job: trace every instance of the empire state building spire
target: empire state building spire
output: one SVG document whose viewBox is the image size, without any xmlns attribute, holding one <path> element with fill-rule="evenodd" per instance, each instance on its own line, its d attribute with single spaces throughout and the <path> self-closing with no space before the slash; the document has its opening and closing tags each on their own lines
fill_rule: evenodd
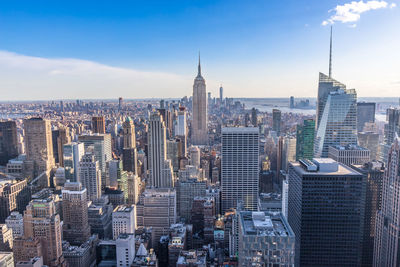
<svg viewBox="0 0 400 267">
<path fill-rule="evenodd" d="M 200 57 L 200 53 L 199 51 L 199 55 L 198 70 L 198 75 L 196 76 L 201 77 L 201 66 Z"/>
</svg>

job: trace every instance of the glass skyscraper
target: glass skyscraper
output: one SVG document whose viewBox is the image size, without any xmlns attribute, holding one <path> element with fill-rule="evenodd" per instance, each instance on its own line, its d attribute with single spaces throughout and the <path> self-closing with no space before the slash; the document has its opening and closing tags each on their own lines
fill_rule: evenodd
<svg viewBox="0 0 400 267">
<path fill-rule="evenodd" d="M 303 125 L 297 125 L 296 142 L 296 160 L 303 159 L 301 158 L 311 159 L 313 158 L 314 146 L 315 120 L 311 119 L 305 119 Z"/>
<path fill-rule="evenodd" d="M 328 157 L 328 150 L 329 146 L 338 145 L 344 146 L 350 144 L 357 145 L 357 97 L 355 89 L 346 89 L 345 85 L 340 83 L 328 76 L 320 72 L 319 79 L 317 114 L 317 128 L 314 145 L 314 157 Z"/>
</svg>

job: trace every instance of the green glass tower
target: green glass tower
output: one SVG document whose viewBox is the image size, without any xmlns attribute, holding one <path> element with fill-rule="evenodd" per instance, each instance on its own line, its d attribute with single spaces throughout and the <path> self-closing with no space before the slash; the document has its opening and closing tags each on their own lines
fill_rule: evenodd
<svg viewBox="0 0 400 267">
<path fill-rule="evenodd" d="M 304 158 L 308 159 L 312 159 L 313 158 L 314 148 L 314 140 L 315 124 L 315 120 L 311 119 L 305 119 L 303 125 L 297 125 L 296 149 L 296 160 L 302 159 Z"/>
</svg>

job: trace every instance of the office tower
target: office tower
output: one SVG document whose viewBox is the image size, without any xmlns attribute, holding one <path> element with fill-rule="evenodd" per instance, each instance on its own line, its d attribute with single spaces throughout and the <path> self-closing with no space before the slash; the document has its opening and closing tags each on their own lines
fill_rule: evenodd
<svg viewBox="0 0 400 267">
<path fill-rule="evenodd" d="M 41 244 L 43 260 L 44 264 L 50 267 L 66 266 L 63 256 L 62 251 L 62 241 L 61 237 L 62 227 L 62 223 L 59 216 L 56 212 L 55 203 L 51 198 L 47 198 L 43 199 L 35 199 L 31 201 L 29 205 L 28 205 L 24 214 L 24 239 L 39 239 Z"/>
<path fill-rule="evenodd" d="M 185 222 L 190 222 L 193 202 L 193 198 L 201 196 L 205 196 L 206 190 L 206 185 L 207 187 L 206 181 L 200 181 L 196 179 L 191 178 L 186 180 L 177 182 L 177 201 L 179 216 L 185 219 Z"/>
<path fill-rule="evenodd" d="M 191 146 L 189 150 L 190 162 L 191 165 L 196 167 L 199 168 L 200 168 L 201 156 L 199 147 L 195 146 Z"/>
<path fill-rule="evenodd" d="M 371 160 L 378 160 L 380 157 L 379 150 L 380 152 L 379 138 L 379 134 L 374 132 L 368 131 L 370 132 L 359 132 L 358 135 L 358 145 L 367 149 L 370 151 L 370 156 Z"/>
<path fill-rule="evenodd" d="M 239 266 L 294 266 L 295 259 L 294 255 L 295 249 L 295 235 L 284 217 L 279 213 L 277 213 L 242 211 L 239 214 Z"/>
<path fill-rule="evenodd" d="M 173 136 L 172 135 L 173 124 L 171 111 L 169 109 L 168 103 L 166 107 L 164 107 L 164 102 L 162 99 L 159 104 L 163 107 L 156 110 L 160 113 L 160 114 L 165 124 L 166 130 L 166 138 L 168 139 Z"/>
<path fill-rule="evenodd" d="M 64 166 L 63 157 L 63 146 L 66 144 L 71 142 L 70 134 L 69 132 L 69 128 L 62 126 L 57 129 L 58 130 L 54 130 L 53 129 L 52 134 L 53 152 L 55 161 L 55 163 L 60 163 L 58 164 L 62 167 Z"/>
<path fill-rule="evenodd" d="M 312 161 L 304 159 L 298 162 L 289 164 L 288 181 L 289 185 L 288 198 L 288 221 L 295 234 L 296 242 L 295 262 L 296 266 L 360 266 L 361 258 L 361 247 L 364 217 L 365 179 L 363 175 L 344 165 L 329 158 L 317 158 Z"/>
<path fill-rule="evenodd" d="M 305 159 L 311 159 L 313 158 L 314 150 L 314 140 L 315 124 L 315 120 L 311 119 L 305 119 L 302 125 L 297 125 L 296 140 L 296 160 Z"/>
<path fill-rule="evenodd" d="M 292 109 L 295 107 L 294 96 L 291 96 L 290 99 L 289 107 Z"/>
<path fill-rule="evenodd" d="M 223 89 L 222 84 L 219 89 L 219 93 L 220 101 L 221 107 L 224 100 L 223 93 Z"/>
<path fill-rule="evenodd" d="M 141 194 L 139 202 L 137 206 L 137 223 L 138 227 L 142 226 L 147 227 L 152 227 L 154 235 L 152 242 L 151 247 L 155 248 L 161 236 L 167 234 L 169 229 L 171 225 L 176 223 L 177 219 L 176 200 L 176 193 L 174 190 L 166 188 L 160 188 L 156 189 L 147 189 Z"/>
<path fill-rule="evenodd" d="M 167 159 L 166 135 L 165 124 L 159 112 L 156 112 L 151 115 L 149 123 L 148 138 L 148 153 L 149 173 L 150 177 L 149 181 L 149 185 L 153 187 L 165 188 L 173 186 L 173 178 L 171 161 Z"/>
<path fill-rule="evenodd" d="M 87 193 L 87 189 L 82 187 L 81 183 L 77 182 L 66 182 L 62 191 L 62 199 L 63 221 L 63 239 L 67 241 L 73 245 L 80 245 L 84 243 L 89 239 L 90 235 L 90 228 L 88 222 L 88 212 Z"/>
<path fill-rule="evenodd" d="M 399 160 L 400 154 L 400 141 L 398 137 L 396 137 L 389 151 L 387 165 L 383 178 L 382 191 L 382 199 L 381 208 L 378 212 L 376 218 L 376 233 L 374 243 L 374 247 L 373 266 L 377 267 L 382 266 L 398 266 L 400 263 L 400 253 L 398 249 L 400 238 L 400 217 L 399 210 L 400 204 L 399 200 L 400 186 Z"/>
<path fill-rule="evenodd" d="M 111 135 L 109 134 L 94 134 L 90 135 L 81 135 L 77 138 L 79 142 L 84 143 L 85 151 L 91 150 L 91 148 L 94 152 L 95 159 L 99 162 L 99 166 L 101 170 L 102 174 L 102 189 L 108 185 L 108 181 L 106 179 L 106 165 L 108 161 L 112 160 L 112 156 Z"/>
<path fill-rule="evenodd" d="M 49 171 L 55 164 L 54 162 L 53 151 L 52 137 L 50 121 L 40 118 L 31 118 L 29 119 L 24 119 L 25 145 L 27 160 L 32 162 L 33 166 L 32 165 L 33 176 L 35 177 L 41 173 Z"/>
<path fill-rule="evenodd" d="M 141 181 L 140 177 L 132 173 L 128 173 L 127 182 L 128 183 L 127 188 L 128 193 L 127 194 L 127 198 L 126 203 L 130 205 L 135 205 L 138 203 L 139 199 L 141 183 Z"/>
<path fill-rule="evenodd" d="M 7 227 L 11 229 L 13 234 L 13 238 L 22 237 L 24 236 L 24 231 L 23 218 L 22 214 L 16 211 L 10 214 L 5 221 Z"/>
<path fill-rule="evenodd" d="M 257 127 L 258 126 L 257 111 L 255 108 L 252 108 L 251 115 L 251 122 L 254 127 Z"/>
<path fill-rule="evenodd" d="M 319 80 L 317 114 L 317 127 L 314 145 L 314 156 L 319 157 L 328 157 L 328 146 L 339 145 L 344 146 L 348 144 L 357 145 L 357 110 L 356 101 L 357 97 L 355 89 L 346 89 L 346 86 L 329 77 L 324 74 L 320 73 Z"/>
<path fill-rule="evenodd" d="M 105 131 L 105 120 L 104 116 L 93 116 L 92 119 L 92 132 L 94 133 L 103 134 L 107 133 Z"/>
<path fill-rule="evenodd" d="M 282 165 L 282 171 L 283 169 L 286 173 L 288 167 L 288 163 L 296 161 L 296 138 L 291 136 L 285 136 L 283 139 L 282 161 L 281 167 Z"/>
<path fill-rule="evenodd" d="M 108 187 L 109 188 L 117 189 L 119 184 L 123 178 L 124 174 L 126 174 L 126 172 L 122 170 L 123 168 L 123 163 L 121 160 L 117 159 L 118 160 L 112 160 L 108 162 Z"/>
<path fill-rule="evenodd" d="M 71 180 L 69 181 L 74 182 L 78 181 L 79 177 L 79 163 L 83 156 L 85 152 L 84 143 L 79 143 L 73 142 L 71 143 L 65 144 L 63 147 L 63 159 L 65 172 L 65 176 L 66 180 Z"/>
<path fill-rule="evenodd" d="M 112 215 L 113 207 L 109 202 L 107 196 L 102 196 L 102 198 L 92 202 L 88 209 L 88 219 L 91 230 L 91 234 L 97 234 L 99 237 L 99 239 L 112 239 Z"/>
<path fill-rule="evenodd" d="M 281 111 L 277 109 L 273 109 L 272 111 L 273 119 L 273 125 L 272 130 L 276 132 L 277 136 L 279 136 L 281 132 Z"/>
<path fill-rule="evenodd" d="M 369 103 L 365 102 L 358 102 L 357 105 L 357 130 L 358 132 L 362 132 L 364 128 L 365 123 L 374 123 L 375 121 L 375 109 L 376 103 L 372 103 L 372 102 Z"/>
<path fill-rule="evenodd" d="M 381 209 L 382 193 L 382 183 L 384 172 L 384 163 L 377 161 L 374 161 L 363 164 L 365 165 L 353 165 L 352 167 L 358 172 L 365 176 L 366 183 L 365 206 L 365 212 L 363 230 L 361 266 L 373 266 L 374 245 L 374 241 L 376 233 L 376 216 L 377 212 Z"/>
<path fill-rule="evenodd" d="M 368 149 L 361 147 L 357 145 L 351 145 L 341 146 L 338 145 L 334 146 L 330 146 L 328 152 L 328 157 L 333 159 L 334 160 L 344 164 L 348 166 L 355 165 L 361 165 L 366 163 L 370 161 L 370 152 Z"/>
<path fill-rule="evenodd" d="M 112 217 L 112 221 L 113 239 L 116 240 L 120 235 L 121 234 L 135 234 L 136 222 L 135 217 L 136 219 L 136 210 L 134 205 L 130 206 L 123 205 L 119 205 L 113 210 Z"/>
<path fill-rule="evenodd" d="M 137 159 L 136 140 L 135 127 L 133 122 L 131 118 L 129 117 L 128 116 L 123 124 L 123 157 L 122 155 L 123 162 L 123 170 L 126 171 L 132 172 L 136 174 L 137 174 Z"/>
<path fill-rule="evenodd" d="M 99 167 L 99 162 L 95 158 L 95 156 L 91 153 L 86 153 L 82 158 L 79 164 L 79 181 L 82 185 L 87 191 L 87 200 L 94 200 L 100 198 L 101 194 L 102 176 L 101 171 Z"/>
<path fill-rule="evenodd" d="M 214 226 L 216 217 L 215 208 L 215 200 L 211 197 L 195 197 L 193 200 L 191 220 L 191 224 L 193 225 L 193 233 L 199 233 L 199 232 L 203 233 L 204 239 L 204 243 L 212 243 L 214 240 L 213 234 L 214 232 Z"/>
<path fill-rule="evenodd" d="M 0 121 L 0 165 L 5 165 L 9 160 L 14 158 L 18 156 L 18 144 L 17 133 L 16 122 L 14 121 Z"/>
<path fill-rule="evenodd" d="M 180 106 L 179 109 L 176 122 L 175 129 L 175 135 L 178 136 L 184 136 L 186 139 L 187 135 L 187 125 L 186 110 L 184 106 Z"/>
<path fill-rule="evenodd" d="M 381 152 L 381 160 L 385 162 L 386 165 L 388 159 L 387 157 L 392 144 L 395 138 L 396 134 L 400 136 L 400 109 L 396 108 L 388 108 L 386 114 L 386 120 L 387 122 L 384 127 L 384 143 L 382 144 L 380 154 Z"/>
<path fill-rule="evenodd" d="M 117 266 L 124 267 L 130 267 L 134 260 L 135 256 L 135 235 L 133 234 L 120 234 L 116 241 L 116 254 Z"/>
<path fill-rule="evenodd" d="M 221 172 L 222 194 L 222 213 L 231 208 L 236 208 L 239 201 L 243 202 L 244 208 L 248 210 L 257 210 L 257 200 L 259 184 L 259 166 L 258 162 L 259 154 L 259 133 L 258 128 L 248 127 L 250 128 L 232 127 L 222 128 L 222 155 Z"/>
<path fill-rule="evenodd" d="M 0 251 L 12 251 L 13 245 L 13 233 L 12 229 L 8 228 L 6 224 L 0 224 Z"/>
<path fill-rule="evenodd" d="M 6 219 L 10 214 L 10 213 L 14 211 L 18 211 L 22 213 L 25 209 L 30 200 L 31 195 L 30 194 L 30 190 L 27 184 L 27 180 L 2 179 L 0 179 L 0 223 L 4 223 Z"/>
<path fill-rule="evenodd" d="M 192 108 L 193 112 L 192 117 L 192 144 L 197 145 L 206 145 L 208 142 L 208 137 L 207 114 L 207 105 L 206 90 L 206 86 L 205 81 L 201 74 L 200 56 L 199 55 L 198 74 L 194 81 L 193 90 L 193 101 Z"/>
</svg>

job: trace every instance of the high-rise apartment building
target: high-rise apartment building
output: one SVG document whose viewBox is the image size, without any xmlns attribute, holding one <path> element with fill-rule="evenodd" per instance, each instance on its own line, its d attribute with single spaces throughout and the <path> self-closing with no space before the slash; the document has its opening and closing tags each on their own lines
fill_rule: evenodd
<svg viewBox="0 0 400 267">
<path fill-rule="evenodd" d="M 382 194 L 382 189 L 384 170 L 384 163 L 379 161 L 373 161 L 363 164 L 365 165 L 353 165 L 352 167 L 358 172 L 365 176 L 366 183 L 365 204 L 365 212 L 363 228 L 362 253 L 361 260 L 361 266 L 373 266 L 374 242 L 376 234 L 376 215 L 379 210 L 381 210 Z"/>
<path fill-rule="evenodd" d="M 95 156 L 91 153 L 86 153 L 82 158 L 80 162 L 79 169 L 79 181 L 82 185 L 87 191 L 87 196 L 88 200 L 94 200 L 100 198 L 101 194 L 102 176 L 101 171 L 99 167 L 99 162 L 95 158 Z"/>
<path fill-rule="evenodd" d="M 0 223 L 4 223 L 7 217 L 14 211 L 18 211 L 22 213 L 25 209 L 29 202 L 31 197 L 30 190 L 27 184 L 27 180 L 4 179 L 0 179 Z"/>
<path fill-rule="evenodd" d="M 113 210 L 112 217 L 112 221 L 113 239 L 116 240 L 120 235 L 121 234 L 135 234 L 136 222 L 136 206 L 132 205 L 132 206 L 119 205 Z"/>
<path fill-rule="evenodd" d="M 258 128 L 250 127 L 227 127 L 222 129 L 222 161 L 221 165 L 222 203 L 222 213 L 231 208 L 236 208 L 239 201 L 243 202 L 244 208 L 248 210 L 257 210 L 257 200 L 259 184 L 259 166 L 258 162 L 259 154 L 259 132 Z"/>
<path fill-rule="evenodd" d="M 166 188 L 160 188 L 156 189 L 147 189 L 141 194 L 139 203 L 137 206 L 137 226 L 152 227 L 154 235 L 154 237 L 152 240 L 152 247 L 155 248 L 156 247 L 161 236 L 167 234 L 171 225 L 176 223 L 177 219 L 176 198 L 176 193 L 174 190 Z"/>
<path fill-rule="evenodd" d="M 376 232 L 374 246 L 373 266 L 377 267 L 384 266 L 399 266 L 400 262 L 400 252 L 398 249 L 400 242 L 400 200 L 399 196 L 400 192 L 400 175 L 399 171 L 400 161 L 400 140 L 395 138 L 388 155 L 386 168 L 383 179 L 382 190 L 382 199 L 381 208 L 378 212 L 376 218 Z"/>
<path fill-rule="evenodd" d="M 370 102 L 358 102 L 357 105 L 357 130 L 358 132 L 362 132 L 366 123 L 374 123 L 375 121 L 375 109 L 376 103 Z"/>
<path fill-rule="evenodd" d="M 361 248 L 364 218 L 365 180 L 364 176 L 346 165 L 337 162 L 329 158 L 319 158 L 312 161 L 304 159 L 294 163 L 289 163 L 288 182 L 288 221 L 295 235 L 296 241 L 295 262 L 296 266 L 360 266 L 361 260 Z"/>
<path fill-rule="evenodd" d="M 52 134 L 51 129 L 50 121 L 40 118 L 32 118 L 28 119 L 24 119 L 25 145 L 25 149 L 27 157 L 27 161 L 32 161 L 32 170 L 33 176 L 36 176 L 43 172 L 49 171 L 55 164 L 53 154 Z"/>
<path fill-rule="evenodd" d="M 0 165 L 5 165 L 9 160 L 14 158 L 18 156 L 18 146 L 17 131 L 16 122 L 14 121 L 0 121 Z"/>
<path fill-rule="evenodd" d="M 44 199 L 35 199 L 31 201 L 29 205 L 28 205 L 24 214 L 24 238 L 28 241 L 31 239 L 38 239 L 40 242 L 42 250 L 43 262 L 46 266 L 53 267 L 66 266 L 66 264 L 62 252 L 62 223 L 59 216 L 56 212 L 54 201 L 50 198 L 46 198 Z"/>
<path fill-rule="evenodd" d="M 198 73 L 194 81 L 193 90 L 193 103 L 192 108 L 193 112 L 192 119 L 192 144 L 197 145 L 206 145 L 208 142 L 207 111 L 207 107 L 206 86 L 205 81 L 201 74 L 200 56 L 199 58 Z"/>
<path fill-rule="evenodd" d="M 348 144 L 357 145 L 357 108 L 356 103 L 357 97 L 355 89 L 346 89 L 346 86 L 320 72 L 319 79 L 317 114 L 317 119 L 316 121 L 317 127 L 314 145 L 314 157 L 328 157 L 328 150 L 329 146 L 338 145 L 344 146 Z"/>
<path fill-rule="evenodd" d="M 311 119 L 305 119 L 302 125 L 297 125 L 296 140 L 296 160 L 303 159 L 311 159 L 313 158 L 314 150 L 314 140 L 315 124 L 315 120 Z"/>
<path fill-rule="evenodd" d="M 273 119 L 272 123 L 273 125 L 272 130 L 276 132 L 277 136 L 279 136 L 281 132 L 281 111 L 277 109 L 273 109 L 272 112 Z"/>
<path fill-rule="evenodd" d="M 165 124 L 159 112 L 154 112 L 150 117 L 148 135 L 148 152 L 149 174 L 150 175 L 149 186 L 161 188 L 173 187 L 173 179 L 172 166 L 171 161 L 167 159 L 166 135 L 166 131 Z"/>
<path fill-rule="evenodd" d="M 62 199 L 63 221 L 63 239 L 67 241 L 73 245 L 80 245 L 84 243 L 89 239 L 90 235 L 90 227 L 88 223 L 88 212 L 87 193 L 87 189 L 82 187 L 81 183 L 77 182 L 66 182 L 62 191 Z"/>
<path fill-rule="evenodd" d="M 92 132 L 94 133 L 103 134 L 107 133 L 105 131 L 105 120 L 104 116 L 93 116 L 92 119 Z"/>
</svg>

